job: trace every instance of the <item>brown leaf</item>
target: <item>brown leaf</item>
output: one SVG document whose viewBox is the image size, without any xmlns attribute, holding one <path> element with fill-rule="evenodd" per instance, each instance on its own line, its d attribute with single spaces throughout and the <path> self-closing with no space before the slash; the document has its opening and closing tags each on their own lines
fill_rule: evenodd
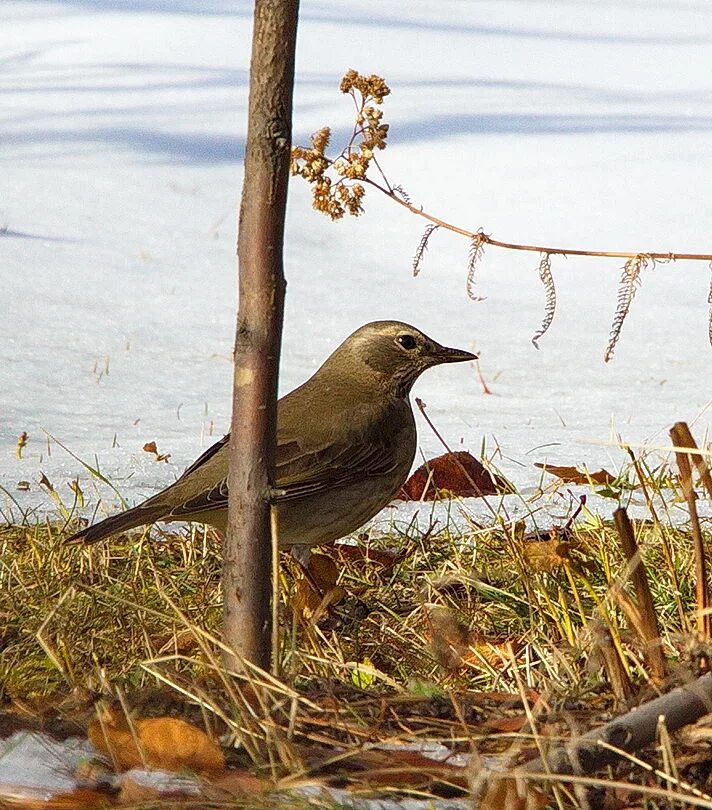
<svg viewBox="0 0 712 810">
<path fill-rule="evenodd" d="M 609 485 L 616 481 L 617 477 L 603 469 L 595 472 L 590 472 L 571 466 L 559 466 L 543 463 L 534 463 L 536 467 L 542 469 L 546 472 L 555 476 L 568 483 L 577 484 L 588 485 L 592 483 L 600 485 Z"/>
<path fill-rule="evenodd" d="M 570 561 L 570 544 L 555 537 L 549 540 L 530 541 L 522 544 L 522 554 L 525 562 L 532 571 L 548 573 Z"/>
<path fill-rule="evenodd" d="M 179 771 L 183 769 L 200 772 L 204 771 L 211 772 L 223 770 L 225 766 L 224 757 L 219 747 L 202 730 L 179 718 L 164 717 L 137 719 L 129 726 L 125 716 L 120 709 L 101 708 L 101 719 L 95 717 L 89 725 L 88 736 L 93 745 L 113 761 L 119 770 L 127 770 L 134 767 L 148 767 L 171 771 Z"/>
<path fill-rule="evenodd" d="M 491 718 L 482 722 L 480 727 L 492 732 L 503 733 L 516 733 L 521 731 L 528 721 L 526 714 L 522 714 L 514 716 Z"/>
<path fill-rule="evenodd" d="M 330 605 L 340 602 L 345 597 L 345 590 L 340 586 L 333 587 L 321 593 L 307 578 L 298 579 L 291 600 L 292 610 L 300 621 L 313 624 L 318 623 L 325 615 Z"/>
<path fill-rule="evenodd" d="M 500 668 L 511 659 L 510 646 L 516 651 L 521 645 L 521 639 L 501 637 L 490 637 L 476 631 L 472 631 L 449 610 L 443 607 L 437 607 L 430 610 L 429 615 L 430 631 L 429 635 L 433 655 L 440 665 L 449 670 L 454 671 L 465 665 L 482 668 L 483 660 L 493 668 Z"/>
<path fill-rule="evenodd" d="M 467 769 L 447 762 L 439 761 L 414 750 L 393 748 L 383 749 L 374 748 L 367 751 L 358 752 L 343 763 L 349 771 L 349 781 L 353 783 L 364 784 L 370 787 L 395 787 L 430 790 L 438 783 L 458 786 L 464 788 L 468 787 L 469 778 Z M 351 769 L 358 769 L 355 774 Z"/>
<path fill-rule="evenodd" d="M 146 452 L 154 455 L 156 462 L 167 462 L 171 458 L 171 454 L 160 454 L 158 451 L 156 441 L 152 441 L 145 444 L 142 449 Z"/>
<path fill-rule="evenodd" d="M 212 799 L 214 795 L 217 801 L 226 794 L 234 798 L 254 797 L 267 792 L 273 788 L 273 784 L 267 780 L 258 777 L 244 769 L 230 769 L 215 779 L 211 780 L 210 785 L 206 787 L 203 794 L 206 799 Z"/>
<path fill-rule="evenodd" d="M 309 572 L 314 580 L 315 584 L 323 591 L 331 590 L 336 585 L 338 577 L 338 570 L 334 561 L 328 556 L 314 553 L 310 557 L 308 565 Z"/>
<path fill-rule="evenodd" d="M 538 810 L 547 806 L 549 802 L 546 796 L 531 785 L 519 782 L 515 779 L 504 777 L 500 778 L 493 778 L 489 785 L 488 789 L 481 800 L 480 806 L 489 810 Z"/>
<path fill-rule="evenodd" d="M 508 491 L 508 486 L 504 480 L 489 473 L 477 459 L 467 451 L 458 451 L 430 459 L 413 473 L 397 495 L 395 500 L 434 500 L 440 497 L 476 497 Z"/>
<path fill-rule="evenodd" d="M 407 557 L 410 552 L 406 549 L 402 549 L 397 551 L 381 550 L 354 545 L 342 544 L 334 544 L 329 548 L 344 562 L 354 563 L 359 567 L 364 567 L 369 564 L 376 564 L 382 566 L 387 574 L 394 566 Z"/>
<path fill-rule="evenodd" d="M 185 778 L 177 777 L 175 785 L 155 785 L 148 783 L 143 783 L 130 774 L 122 774 L 119 781 L 120 787 L 118 798 L 118 804 L 123 805 L 142 806 L 159 802 L 166 803 L 172 799 L 175 801 L 183 799 L 195 799 L 197 791 L 197 783 L 189 783 Z M 185 784 L 180 784 L 181 780 Z"/>
</svg>

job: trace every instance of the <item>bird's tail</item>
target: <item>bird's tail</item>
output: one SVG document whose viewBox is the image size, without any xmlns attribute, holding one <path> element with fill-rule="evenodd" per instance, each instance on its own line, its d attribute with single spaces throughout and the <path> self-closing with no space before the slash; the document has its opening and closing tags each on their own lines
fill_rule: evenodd
<svg viewBox="0 0 712 810">
<path fill-rule="evenodd" d="M 165 510 L 159 507 L 150 508 L 140 505 L 124 512 L 113 515 L 97 523 L 86 527 L 65 540 L 65 544 L 94 544 L 121 532 L 146 524 L 152 523 L 164 516 Z"/>
</svg>

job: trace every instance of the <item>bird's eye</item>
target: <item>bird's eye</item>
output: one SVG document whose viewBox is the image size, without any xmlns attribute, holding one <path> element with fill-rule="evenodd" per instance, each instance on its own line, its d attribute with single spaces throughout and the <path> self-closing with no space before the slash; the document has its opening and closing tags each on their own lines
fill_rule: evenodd
<svg viewBox="0 0 712 810">
<path fill-rule="evenodd" d="M 412 335 L 408 334 L 402 334 L 397 337 L 396 340 L 403 348 L 407 350 L 413 350 L 416 346 L 416 340 Z"/>
</svg>

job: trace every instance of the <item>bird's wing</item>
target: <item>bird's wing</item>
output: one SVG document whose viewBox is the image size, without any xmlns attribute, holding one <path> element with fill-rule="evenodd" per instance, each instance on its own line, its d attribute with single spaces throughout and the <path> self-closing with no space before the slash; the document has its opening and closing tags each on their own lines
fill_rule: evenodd
<svg viewBox="0 0 712 810">
<path fill-rule="evenodd" d="M 275 502 L 291 501 L 345 485 L 350 481 L 385 475 L 393 471 L 398 463 L 384 442 L 372 439 L 356 445 L 350 441 L 329 444 L 324 447 L 305 449 L 297 439 L 280 442 L 277 449 Z M 205 490 L 198 492 L 170 510 L 170 517 L 179 519 L 208 511 L 226 508 L 228 499 L 227 477 L 224 477 Z M 198 476 L 202 466 L 227 444 L 227 435 L 189 467 L 178 482 L 183 481 L 189 476 Z"/>
<path fill-rule="evenodd" d="M 355 444 L 351 441 L 330 444 L 326 447 L 304 451 L 296 440 L 279 446 L 276 470 L 276 502 L 297 499 L 346 485 L 351 481 L 357 481 L 389 474 L 397 468 L 398 462 L 392 451 L 382 440 L 372 438 Z"/>
</svg>

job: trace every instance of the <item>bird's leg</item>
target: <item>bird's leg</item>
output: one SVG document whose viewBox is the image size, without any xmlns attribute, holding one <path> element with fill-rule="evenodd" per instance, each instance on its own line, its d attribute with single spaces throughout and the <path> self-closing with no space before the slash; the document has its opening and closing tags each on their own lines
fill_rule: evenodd
<svg viewBox="0 0 712 810">
<path fill-rule="evenodd" d="M 297 562 L 310 586 L 319 597 L 322 600 L 325 594 L 322 587 L 316 580 L 312 572 L 309 567 L 309 563 L 312 555 L 310 546 L 306 545 L 293 545 L 290 550 L 292 557 Z"/>
</svg>

